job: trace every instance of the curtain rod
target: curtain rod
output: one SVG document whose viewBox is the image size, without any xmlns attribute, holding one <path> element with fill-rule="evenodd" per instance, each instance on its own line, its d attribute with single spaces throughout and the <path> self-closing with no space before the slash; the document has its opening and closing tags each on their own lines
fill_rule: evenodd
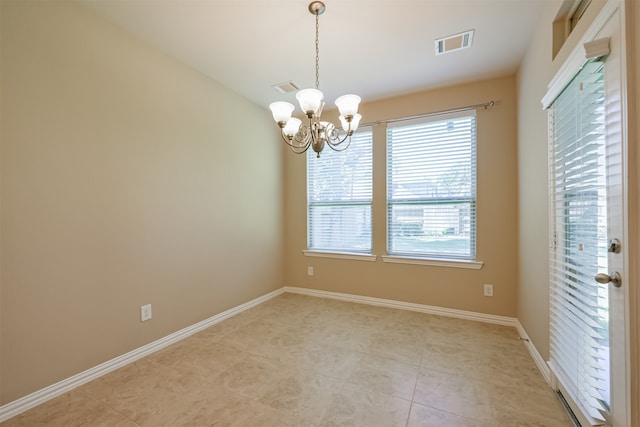
<svg viewBox="0 0 640 427">
<path fill-rule="evenodd" d="M 445 114 L 458 112 L 467 110 L 483 108 L 485 110 L 493 107 L 496 103 L 492 100 L 488 101 L 489 102 L 451 109 L 444 110 L 407 117 L 390 119 L 371 122 L 360 124 L 360 126 L 367 126 L 393 123 L 423 118 Z"/>
</svg>

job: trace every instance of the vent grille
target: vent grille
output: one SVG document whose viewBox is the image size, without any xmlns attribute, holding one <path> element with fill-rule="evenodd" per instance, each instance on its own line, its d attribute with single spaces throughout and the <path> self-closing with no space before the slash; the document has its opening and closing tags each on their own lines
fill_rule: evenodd
<svg viewBox="0 0 640 427">
<path fill-rule="evenodd" d="M 299 88 L 293 82 L 289 81 L 288 82 L 280 83 L 272 86 L 275 90 L 283 94 L 293 92 L 298 90 Z"/>
<path fill-rule="evenodd" d="M 473 40 L 474 30 L 470 30 L 462 33 L 457 34 L 435 40 L 435 51 L 436 55 L 440 55 L 467 48 L 471 47 Z"/>
</svg>

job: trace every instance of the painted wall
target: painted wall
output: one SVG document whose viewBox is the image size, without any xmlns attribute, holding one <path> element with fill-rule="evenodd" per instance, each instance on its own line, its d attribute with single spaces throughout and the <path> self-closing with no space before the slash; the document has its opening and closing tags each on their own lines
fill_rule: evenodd
<svg viewBox="0 0 640 427">
<path fill-rule="evenodd" d="M 1 405 L 281 287 L 283 281 L 282 242 L 282 153 L 269 113 L 189 68 L 157 51 L 73 3 L 1 1 L 1 168 L 2 248 L 1 297 Z M 143 323 L 139 320 L 141 304 L 153 304 L 153 320 Z M 241 128 L 240 136 L 231 132 Z"/>
<path fill-rule="evenodd" d="M 476 83 L 444 88 L 380 101 L 362 104 L 361 113 L 367 123 L 461 107 L 495 100 L 495 108 L 478 110 L 477 229 L 477 259 L 485 263 L 481 270 L 383 263 L 379 256 L 375 262 L 305 257 L 302 251 L 306 249 L 306 157 L 288 153 L 285 162 L 286 234 L 285 253 L 285 281 L 286 285 L 382 298 L 497 315 L 516 316 L 517 254 L 517 147 L 515 77 L 506 77 Z M 378 125 L 374 129 L 373 252 L 377 255 L 386 255 L 386 178 L 384 129 Z M 493 284 L 495 297 L 483 297 L 484 283 Z M 307 276 L 307 266 L 314 266 L 314 276 Z"/>
</svg>

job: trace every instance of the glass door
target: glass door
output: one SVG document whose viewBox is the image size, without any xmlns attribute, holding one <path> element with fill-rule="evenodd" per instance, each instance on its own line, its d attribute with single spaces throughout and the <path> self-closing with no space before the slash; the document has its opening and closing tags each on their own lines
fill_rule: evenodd
<svg viewBox="0 0 640 427">
<path fill-rule="evenodd" d="M 550 253 L 550 283 L 550 366 L 557 381 L 559 390 L 583 425 L 603 425 L 626 426 L 628 418 L 626 348 L 626 312 L 624 231 L 624 190 L 621 87 L 620 68 L 619 12 L 615 12 L 598 35 L 609 37 L 610 53 L 586 63 L 555 100 L 550 108 L 550 174 L 552 243 Z"/>
</svg>

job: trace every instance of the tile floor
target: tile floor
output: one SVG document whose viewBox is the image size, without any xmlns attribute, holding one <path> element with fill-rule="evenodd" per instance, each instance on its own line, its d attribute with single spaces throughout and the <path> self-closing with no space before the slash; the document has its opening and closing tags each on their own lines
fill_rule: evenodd
<svg viewBox="0 0 640 427">
<path fill-rule="evenodd" d="M 470 426 L 573 426 L 561 405 L 538 371 L 526 348 L 513 328 L 399 310 L 286 293 L 213 326 L 197 334 L 2 423 L 2 427 L 29 426 L 405 426 L 465 427 Z"/>
</svg>

